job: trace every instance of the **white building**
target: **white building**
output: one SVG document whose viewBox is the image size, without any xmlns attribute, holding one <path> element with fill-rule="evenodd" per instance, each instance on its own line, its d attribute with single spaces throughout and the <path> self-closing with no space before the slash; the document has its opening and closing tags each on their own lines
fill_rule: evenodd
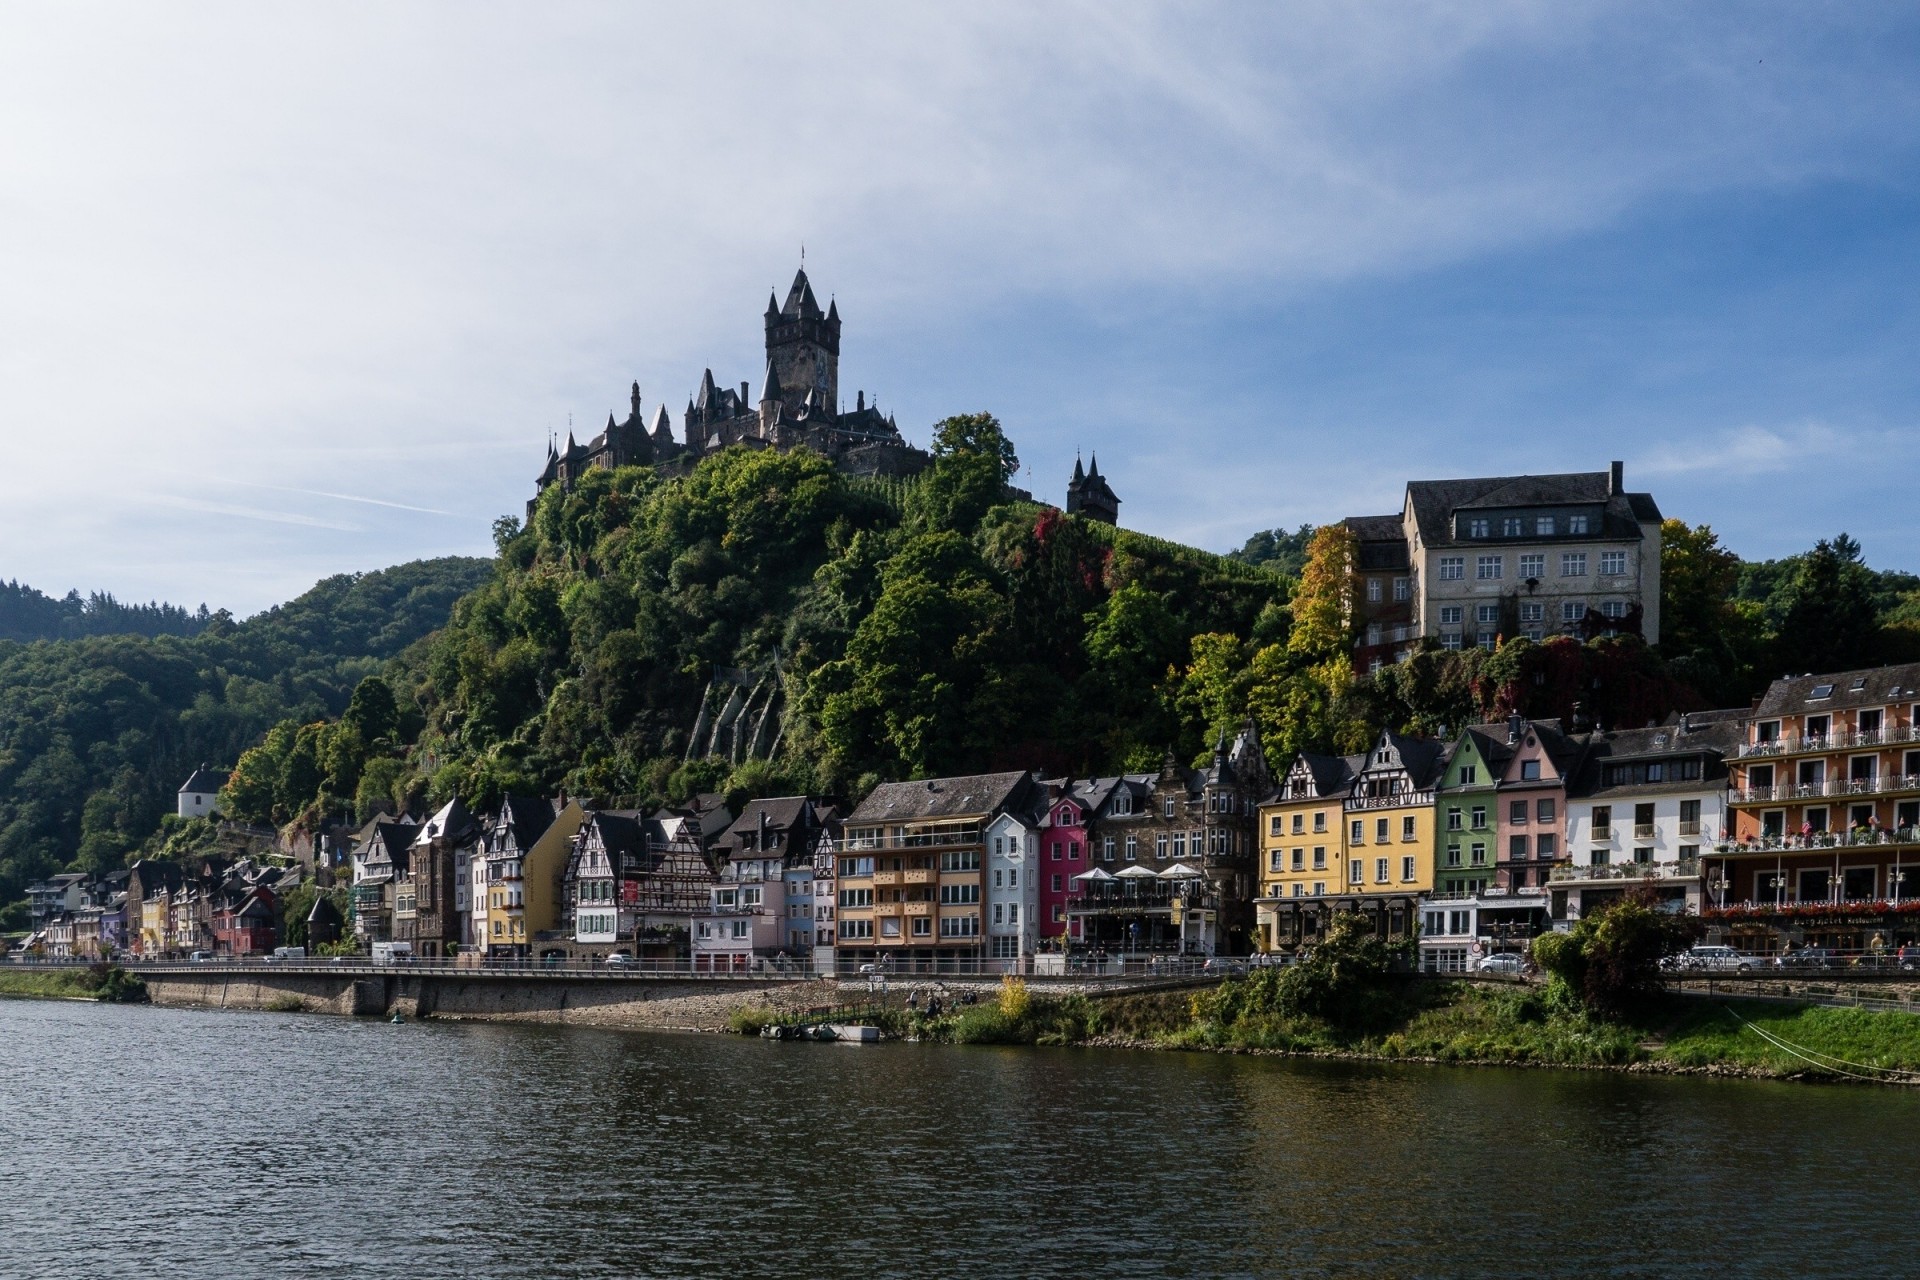
<svg viewBox="0 0 1920 1280">
<path fill-rule="evenodd" d="M 211 769 L 207 764 L 201 764 L 181 787 L 177 796 L 177 814 L 181 817 L 213 817 L 219 812 L 218 794 L 230 778 L 229 772 Z"/>
<path fill-rule="evenodd" d="M 815 886 L 815 853 L 822 832 L 814 807 L 806 797 L 785 797 L 750 801 L 732 825 L 712 845 L 715 871 L 707 910 L 692 917 L 691 948 L 694 971 L 747 971 L 764 962 L 799 966 L 811 963 L 815 936 L 813 913 L 818 892 Z"/>
<path fill-rule="evenodd" d="M 1723 760 L 1737 748 L 1744 728 L 1740 711 L 1697 713 L 1668 726 L 1594 734 L 1584 768 L 1568 790 L 1566 847 L 1572 864 L 1555 869 L 1551 885 L 1555 920 L 1577 921 L 1584 913 L 1637 887 L 1651 888 L 1670 909 L 1697 913 L 1702 905 L 1700 852 L 1725 836 L 1728 776 Z"/>
<path fill-rule="evenodd" d="M 988 961 L 1005 965 L 1008 971 L 1023 972 L 1029 967 L 1039 936 L 1039 829 L 1042 821 L 1033 815 L 1008 811 L 995 818 L 986 829 L 987 858 L 985 911 Z"/>
</svg>

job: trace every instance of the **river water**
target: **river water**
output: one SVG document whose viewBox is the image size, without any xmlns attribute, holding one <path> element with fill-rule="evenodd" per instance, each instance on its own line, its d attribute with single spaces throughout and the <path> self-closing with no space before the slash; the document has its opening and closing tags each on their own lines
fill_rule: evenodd
<svg viewBox="0 0 1920 1280">
<path fill-rule="evenodd" d="M 961 1276 L 1667 1276 L 1889 1276 L 1918 1274 L 1920 1095 L 1888 1090 L 1506 1070 L 1319 1064 L 1206 1055 L 890 1045 L 858 1047 L 484 1023 L 382 1023 L 324 1017 L 0 1000 L 0 1276 L 306 1277 Z"/>
</svg>

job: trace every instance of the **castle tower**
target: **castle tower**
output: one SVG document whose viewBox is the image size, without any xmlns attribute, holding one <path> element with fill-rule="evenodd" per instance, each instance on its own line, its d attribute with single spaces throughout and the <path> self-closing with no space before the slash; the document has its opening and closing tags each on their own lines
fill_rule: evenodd
<svg viewBox="0 0 1920 1280">
<path fill-rule="evenodd" d="M 841 323 L 834 303 L 823 315 L 803 267 L 797 272 L 784 305 L 776 307 L 771 294 L 765 318 L 765 342 L 771 384 L 777 385 L 787 419 L 800 418 L 810 392 L 827 417 L 837 416 L 837 370 Z M 767 414 L 763 406 L 762 417 L 765 422 Z"/>
<path fill-rule="evenodd" d="M 1088 469 L 1083 470 L 1077 458 L 1074 475 L 1067 488 L 1066 511 L 1070 514 L 1078 514 L 1090 519 L 1116 526 L 1120 501 L 1104 477 L 1099 474 L 1095 454 Z"/>
</svg>

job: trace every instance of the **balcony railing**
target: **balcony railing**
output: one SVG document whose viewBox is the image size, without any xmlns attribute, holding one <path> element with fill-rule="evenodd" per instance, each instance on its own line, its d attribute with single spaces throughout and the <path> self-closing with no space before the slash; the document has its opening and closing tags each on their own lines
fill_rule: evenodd
<svg viewBox="0 0 1920 1280">
<path fill-rule="evenodd" d="M 1772 803 L 1825 798 L 1862 796 L 1905 791 L 1920 790 L 1920 774 L 1888 774 L 1865 778 L 1830 779 L 1815 783 L 1796 783 L 1765 787 L 1736 788 L 1730 792 L 1730 801 L 1735 804 Z"/>
<path fill-rule="evenodd" d="M 1644 840 L 1654 838 L 1656 830 L 1655 824 L 1651 823 L 1639 824 L 1637 823 L 1634 828 L 1634 838 Z"/>
<path fill-rule="evenodd" d="M 1435 793 L 1431 790 L 1421 791 L 1407 791 L 1381 796 L 1352 797 L 1344 801 L 1344 808 L 1350 812 L 1388 808 L 1431 806 L 1435 800 Z"/>
<path fill-rule="evenodd" d="M 1905 726 L 1842 734 L 1812 735 L 1788 735 L 1768 741 L 1744 744 L 1736 751 L 1736 758 L 1742 759 L 1837 751 L 1920 741 L 1920 728 Z"/>
<path fill-rule="evenodd" d="M 1554 883 L 1588 881 L 1608 881 L 1654 879 L 1698 879 L 1702 867 L 1697 859 L 1671 862 L 1634 862 L 1555 867 L 1550 877 Z"/>
<path fill-rule="evenodd" d="M 977 827 L 930 833 L 912 833 L 902 836 L 875 836 L 845 839 L 839 846 L 839 853 L 884 850 L 930 849 L 952 847 L 979 846 L 983 841 L 981 830 Z"/>
<path fill-rule="evenodd" d="M 1769 835 L 1716 844 L 1715 855 L 1733 855 L 1753 853 L 1813 852 L 1831 849 L 1879 846 L 1901 846 L 1920 845 L 1920 828 L 1910 826 L 1901 828 L 1785 835 Z"/>
</svg>

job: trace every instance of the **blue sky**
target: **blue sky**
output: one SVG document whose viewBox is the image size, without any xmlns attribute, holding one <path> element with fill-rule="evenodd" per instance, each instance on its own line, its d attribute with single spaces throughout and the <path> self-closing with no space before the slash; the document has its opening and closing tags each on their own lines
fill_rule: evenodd
<svg viewBox="0 0 1920 1280">
<path fill-rule="evenodd" d="M 845 316 L 842 388 L 874 391 L 912 438 L 943 414 L 987 407 L 1007 422 L 1039 496 L 1057 498 L 1076 451 L 1098 452 L 1130 526 L 1224 550 L 1258 529 L 1394 509 L 1406 478 L 1599 468 L 1622 457 L 1631 483 L 1751 558 L 1787 554 L 1846 528 L 1877 565 L 1920 570 L 1909 492 L 1920 461 L 1920 13 L 1893 7 L 1516 4 L 1379 6 L 700 6 L 10 6 L 0 13 L 0 238 L 10 262 L 0 302 L 0 577 L 252 611 L 297 593 L 321 575 L 488 547 L 489 521 L 524 504 L 549 431 L 593 433 L 638 378 L 646 403 L 680 408 L 706 365 L 727 383 L 758 377 L 759 312 L 806 243 L 810 273 Z"/>
</svg>

